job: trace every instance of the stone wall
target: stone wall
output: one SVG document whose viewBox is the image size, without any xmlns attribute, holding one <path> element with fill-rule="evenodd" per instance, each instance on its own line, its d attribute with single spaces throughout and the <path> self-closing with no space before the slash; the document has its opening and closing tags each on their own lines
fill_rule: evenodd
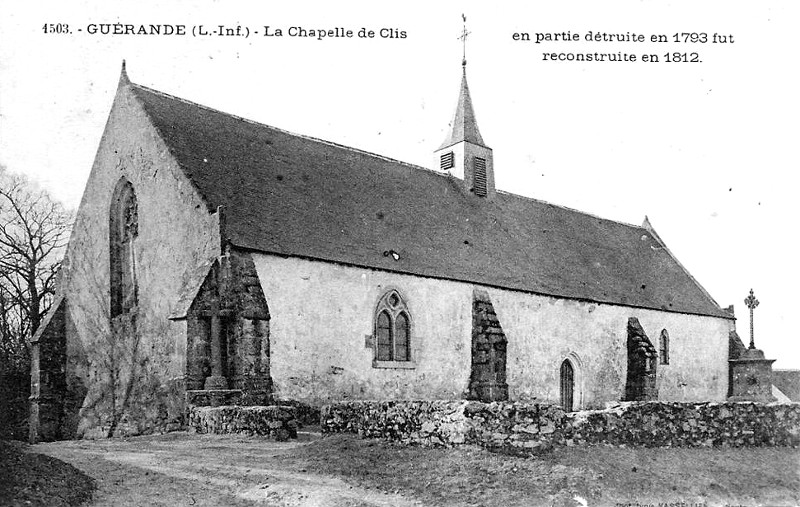
<svg viewBox="0 0 800 507">
<path fill-rule="evenodd" d="M 609 409 L 568 413 L 553 405 L 500 402 L 484 403 L 469 401 L 355 401 L 329 405 L 322 409 L 322 429 L 324 433 L 351 432 L 366 437 L 379 437 L 409 443 L 432 445 L 476 444 L 487 448 L 518 452 L 535 452 L 562 445 L 608 444 L 639 447 L 768 446 L 800 446 L 800 404 L 716 403 L 681 403 L 637 402 L 621 403 Z"/>
<path fill-rule="evenodd" d="M 790 404 L 742 402 L 710 403 L 674 403 L 646 402 L 642 403 L 625 403 L 604 410 L 569 413 L 567 418 L 571 427 L 564 435 L 576 444 L 591 443 L 603 443 L 644 447 L 701 447 L 796 446 L 800 445 L 800 403 Z"/>
<path fill-rule="evenodd" d="M 416 443 L 427 445 L 475 444 L 494 449 L 538 450 L 552 446 L 553 441 L 563 441 L 565 428 L 564 412 L 558 406 L 501 402 L 486 403 L 471 401 L 356 401 L 340 403 L 323 407 L 321 418 L 323 433 L 348 432 L 358 433 L 362 437 L 386 438 L 407 443 Z"/>
<path fill-rule="evenodd" d="M 63 434 L 64 405 L 66 390 L 66 381 L 64 365 L 66 361 L 66 342 L 65 338 L 66 318 L 66 303 L 63 297 L 59 297 L 54 302 L 50 311 L 31 340 L 30 410 L 29 414 L 29 442 L 35 443 L 41 440 L 47 441 L 61 438 Z"/>
<path fill-rule="evenodd" d="M 207 407 L 189 406 L 188 411 L 188 424 L 189 430 L 198 433 L 259 435 L 281 441 L 297 437 L 298 422 L 295 417 L 295 408 L 286 406 L 231 406 Z"/>
<path fill-rule="evenodd" d="M 276 397 L 296 399 L 319 406 L 342 400 L 462 399 L 468 396 L 471 368 L 473 298 L 476 290 L 486 292 L 502 329 L 507 349 L 506 378 L 509 399 L 523 402 L 560 404 L 561 366 L 567 358 L 574 369 L 574 409 L 601 408 L 624 397 L 627 370 L 627 322 L 635 316 L 648 336 L 657 336 L 666 329 L 670 337 L 670 363 L 658 367 L 655 381 L 660 401 L 724 401 L 727 394 L 729 321 L 725 319 L 570 300 L 422 277 L 253 252 L 252 256 L 270 312 L 270 370 Z M 377 301 L 390 289 L 399 290 L 411 316 L 411 364 L 406 368 L 374 367 L 373 339 Z"/>
<path fill-rule="evenodd" d="M 730 368 L 730 400 L 735 401 L 755 401 L 766 402 L 775 401 L 772 392 L 772 364 L 775 360 L 766 359 L 762 350 L 749 347 L 739 358 L 729 360 Z"/>
<path fill-rule="evenodd" d="M 625 394 L 625 401 L 653 401 L 658 399 L 657 372 L 658 355 L 655 348 L 636 317 L 632 317 L 628 319 L 627 332 L 627 376 Z"/>
<path fill-rule="evenodd" d="M 503 401 L 508 400 L 508 386 L 506 382 L 507 341 L 488 294 L 484 291 L 476 289 L 473 293 L 471 367 L 471 372 L 468 398 L 483 401 Z"/>
</svg>

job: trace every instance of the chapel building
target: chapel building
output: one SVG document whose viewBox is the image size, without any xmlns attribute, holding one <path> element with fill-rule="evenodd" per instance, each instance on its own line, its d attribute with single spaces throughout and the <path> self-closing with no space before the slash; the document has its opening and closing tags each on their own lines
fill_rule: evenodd
<svg viewBox="0 0 800 507">
<path fill-rule="evenodd" d="M 34 340 L 31 430 L 37 439 L 140 433 L 182 428 L 187 401 L 262 404 L 285 398 L 314 406 L 345 399 L 458 399 L 539 401 L 559 404 L 566 410 L 593 409 L 618 400 L 723 401 L 728 391 L 728 346 L 734 317 L 722 309 L 674 257 L 646 219 L 642 226 L 621 223 L 496 189 L 495 169 L 492 150 L 479 132 L 464 66 L 456 110 L 446 139 L 434 152 L 434 167 L 425 168 L 253 122 L 130 82 L 123 65 L 118 88 L 82 200 L 64 263 L 57 300 Z"/>
</svg>

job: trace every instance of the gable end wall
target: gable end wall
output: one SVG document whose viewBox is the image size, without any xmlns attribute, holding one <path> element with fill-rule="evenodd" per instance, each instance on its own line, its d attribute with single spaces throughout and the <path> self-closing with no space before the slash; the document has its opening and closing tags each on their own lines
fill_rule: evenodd
<svg viewBox="0 0 800 507">
<path fill-rule="evenodd" d="M 134 434 L 176 427 L 183 417 L 183 379 L 185 372 L 186 327 L 184 321 L 175 322 L 167 320 L 190 272 L 204 262 L 219 255 L 219 228 L 216 214 L 209 214 L 206 205 L 174 160 L 124 80 L 117 92 L 78 211 L 66 258 L 62 291 L 69 301 L 70 321 L 67 331 L 67 384 L 72 396 L 81 399 L 79 412 L 68 415 L 73 420 L 74 434 L 104 436 L 112 425 L 117 427 L 117 434 Z M 135 241 L 136 271 L 138 290 L 135 336 L 113 338 L 109 323 L 109 214 L 113 190 L 122 176 L 132 183 L 138 205 L 139 234 Z"/>
</svg>

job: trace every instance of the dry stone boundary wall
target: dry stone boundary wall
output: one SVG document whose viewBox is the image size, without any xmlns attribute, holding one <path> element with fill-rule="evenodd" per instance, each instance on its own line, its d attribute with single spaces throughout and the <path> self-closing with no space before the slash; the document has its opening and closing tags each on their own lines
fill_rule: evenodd
<svg viewBox="0 0 800 507">
<path fill-rule="evenodd" d="M 295 416 L 296 408 L 287 406 L 242 406 L 224 405 L 226 406 L 208 407 L 190 406 L 188 410 L 188 423 L 189 431 L 199 433 L 259 435 L 281 441 L 297 437 L 298 423 Z"/>
<path fill-rule="evenodd" d="M 553 405 L 504 402 L 484 403 L 469 401 L 351 401 L 324 406 L 321 416 L 322 431 L 326 433 L 351 432 L 366 437 L 376 437 L 409 443 L 436 445 L 476 444 L 487 448 L 518 452 L 536 452 L 563 445 L 605 444 L 638 447 L 695 447 L 800 446 L 800 403 L 768 404 L 745 402 L 705 403 L 631 402 L 621 403 L 603 410 L 568 413 Z"/>
</svg>

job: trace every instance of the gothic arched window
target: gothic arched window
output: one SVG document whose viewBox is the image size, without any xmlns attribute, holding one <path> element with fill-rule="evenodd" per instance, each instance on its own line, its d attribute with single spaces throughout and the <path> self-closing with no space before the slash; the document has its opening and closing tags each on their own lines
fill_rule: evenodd
<svg viewBox="0 0 800 507">
<path fill-rule="evenodd" d="M 410 316 L 406 305 L 399 293 L 395 290 L 390 290 L 381 297 L 375 311 L 375 360 L 380 361 L 411 361 L 410 346 L 411 324 Z"/>
<path fill-rule="evenodd" d="M 123 178 L 118 183 L 113 194 L 110 212 L 110 309 L 112 318 L 122 314 L 129 313 L 137 304 L 136 262 L 134 245 L 138 234 L 138 207 L 136 197 L 131 183 Z"/>
<path fill-rule="evenodd" d="M 662 329 L 660 336 L 659 343 L 659 352 L 660 364 L 665 365 L 669 365 L 669 335 L 666 329 Z"/>
</svg>

